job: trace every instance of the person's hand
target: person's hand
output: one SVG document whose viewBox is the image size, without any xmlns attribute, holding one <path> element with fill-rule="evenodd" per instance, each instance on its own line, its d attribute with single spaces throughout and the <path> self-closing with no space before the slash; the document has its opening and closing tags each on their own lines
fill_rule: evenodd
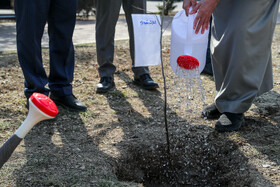
<svg viewBox="0 0 280 187">
<path fill-rule="evenodd" d="M 190 12 L 189 11 L 190 7 L 196 7 L 198 3 L 197 4 L 197 0 L 184 0 L 183 3 L 183 9 L 185 10 L 186 14 L 187 17 L 189 14 L 193 14 L 197 12 L 193 10 Z"/>
<path fill-rule="evenodd" d="M 211 16 L 215 9 L 219 1 L 220 0 L 201 0 L 201 2 L 197 3 L 193 8 L 192 12 L 189 13 L 192 14 L 198 12 L 194 21 L 193 29 L 195 29 L 195 33 L 197 34 L 201 28 L 201 33 L 203 34 L 205 30 L 208 30 Z"/>
</svg>

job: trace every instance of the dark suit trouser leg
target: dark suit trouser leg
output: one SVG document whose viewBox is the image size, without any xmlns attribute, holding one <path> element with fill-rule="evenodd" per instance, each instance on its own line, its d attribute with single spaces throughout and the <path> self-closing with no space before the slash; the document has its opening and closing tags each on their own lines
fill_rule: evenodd
<svg viewBox="0 0 280 187">
<path fill-rule="evenodd" d="M 116 69 L 116 68 L 113 63 L 114 57 L 114 42 L 115 28 L 119 15 L 122 0 L 97 0 L 96 15 L 96 46 L 97 58 L 99 66 L 98 70 L 99 72 L 100 77 L 108 76 L 112 77 Z"/>
<path fill-rule="evenodd" d="M 138 77 L 141 75 L 149 73 L 149 71 L 148 67 L 134 67 L 135 53 L 134 35 L 132 19 L 131 14 L 141 14 L 145 13 L 146 9 L 146 0 L 123 0 L 123 8 L 125 12 L 126 19 L 128 26 L 129 35 L 130 41 L 130 51 L 132 62 L 132 70 L 137 78 Z"/>
<path fill-rule="evenodd" d="M 53 94 L 57 96 L 61 96 L 68 95 L 72 94 L 72 87 L 71 82 L 73 81 L 74 65 L 74 49 L 72 39 L 73 34 L 75 26 L 76 18 L 76 12 L 78 0 L 67 0 L 67 2 L 64 0 L 53 0 L 51 4 L 49 17 L 48 18 L 48 31 L 50 40 L 49 44 L 50 52 L 50 67 L 49 86 Z"/>
<path fill-rule="evenodd" d="M 42 64 L 41 45 L 41 41 L 48 15 L 50 0 L 15 0 L 16 25 L 17 35 L 17 45 L 18 59 L 20 63 L 25 79 L 25 94 L 28 99 L 31 96 L 33 92 L 39 92 L 48 95 L 49 90 L 44 86 L 47 84 L 48 80 L 47 76 Z"/>
<path fill-rule="evenodd" d="M 48 95 L 49 91 L 45 86 L 48 82 L 51 90 L 57 95 L 67 95 L 72 93 L 72 89 L 71 82 L 73 78 L 74 60 L 74 53 L 72 41 L 72 37 L 75 21 L 75 15 L 77 0 L 71 0 L 66 3 L 62 3 L 62 0 L 58 1 L 48 0 L 16 0 L 15 5 L 17 25 L 17 45 L 19 62 L 22 68 L 25 79 L 25 94 L 27 98 L 30 97 L 33 92 L 39 92 Z M 50 75 L 48 79 L 42 63 L 41 46 L 41 41 L 45 25 L 48 20 L 49 25 L 50 45 Z"/>
</svg>

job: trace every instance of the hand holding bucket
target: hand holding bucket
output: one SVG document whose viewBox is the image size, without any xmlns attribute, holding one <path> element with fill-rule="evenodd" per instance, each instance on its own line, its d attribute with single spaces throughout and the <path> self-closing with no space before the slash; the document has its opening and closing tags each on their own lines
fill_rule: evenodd
<svg viewBox="0 0 280 187">
<path fill-rule="evenodd" d="M 13 152 L 19 144 L 21 141 L 32 128 L 34 126 L 39 122 L 45 120 L 49 119 L 53 119 L 58 114 L 58 110 L 54 102 L 48 97 L 42 94 L 38 93 L 34 93 L 29 99 L 29 110 L 28 114 L 26 118 L 19 128 L 17 130 L 12 137 L 11 137 L 4 143 L 0 149 L 0 169 L 1 169 L 3 165 L 10 157 Z"/>
</svg>

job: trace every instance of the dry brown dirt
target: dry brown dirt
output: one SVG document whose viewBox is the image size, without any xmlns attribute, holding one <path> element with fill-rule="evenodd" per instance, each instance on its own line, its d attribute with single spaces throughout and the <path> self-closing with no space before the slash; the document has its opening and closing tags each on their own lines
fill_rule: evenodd
<svg viewBox="0 0 280 187">
<path fill-rule="evenodd" d="M 203 107 L 198 97 L 192 98 L 194 103 L 191 108 L 197 106 L 192 112 L 186 112 L 173 107 L 173 103 L 177 103 L 171 96 L 175 89 L 173 85 L 173 74 L 169 66 L 169 39 L 164 37 L 163 46 L 163 55 L 164 67 L 167 83 L 167 116 L 170 146 L 170 154 L 168 154 L 163 110 L 164 102 L 164 86 L 160 66 L 150 68 L 153 79 L 159 83 L 160 87 L 157 91 L 149 91 L 143 90 L 133 84 L 133 77 L 128 45 L 128 41 L 117 41 L 116 46 L 115 64 L 117 68 L 115 76 L 116 88 L 106 94 L 96 94 L 96 85 L 99 81 L 95 49 L 95 45 L 88 45 L 76 46 L 76 60 L 75 75 L 73 85 L 75 95 L 88 106 L 88 111 L 83 113 L 75 113 L 59 107 L 60 112 L 55 120 L 44 121 L 36 125 L 18 147 L 10 159 L 0 171 L 0 186 L 280 186 L 280 115 L 279 106 L 280 102 L 279 53 L 280 27 L 277 25 L 272 47 L 273 51 L 274 89 L 268 93 L 256 99 L 253 105 L 245 115 L 246 124 L 237 132 L 219 134 L 214 129 L 215 120 L 210 121 L 200 118 L 198 114 Z M 25 118 L 28 112 L 24 106 L 26 101 L 23 94 L 23 75 L 18 63 L 16 52 L 12 51 L 0 54 L 0 144 L 4 143 L 14 132 Z M 206 99 L 205 103 L 212 104 L 215 93 L 213 77 L 201 74 L 202 83 Z M 44 64 L 48 72 L 48 50 L 44 49 L 43 54 Z"/>
</svg>

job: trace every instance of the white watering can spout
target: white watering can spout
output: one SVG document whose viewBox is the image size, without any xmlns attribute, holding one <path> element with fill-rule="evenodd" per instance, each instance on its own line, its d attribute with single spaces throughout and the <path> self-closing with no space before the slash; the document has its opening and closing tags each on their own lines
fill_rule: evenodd
<svg viewBox="0 0 280 187">
<path fill-rule="evenodd" d="M 13 152 L 19 144 L 21 141 L 32 128 L 34 126 L 39 122 L 45 120 L 54 118 L 58 114 L 58 110 L 54 102 L 48 97 L 40 93 L 33 93 L 31 97 L 29 99 L 29 111 L 27 116 L 23 123 L 21 125 L 14 134 L 14 135 L 7 140 L 0 148 L 0 170 L 4 164 L 10 157 Z"/>
</svg>

